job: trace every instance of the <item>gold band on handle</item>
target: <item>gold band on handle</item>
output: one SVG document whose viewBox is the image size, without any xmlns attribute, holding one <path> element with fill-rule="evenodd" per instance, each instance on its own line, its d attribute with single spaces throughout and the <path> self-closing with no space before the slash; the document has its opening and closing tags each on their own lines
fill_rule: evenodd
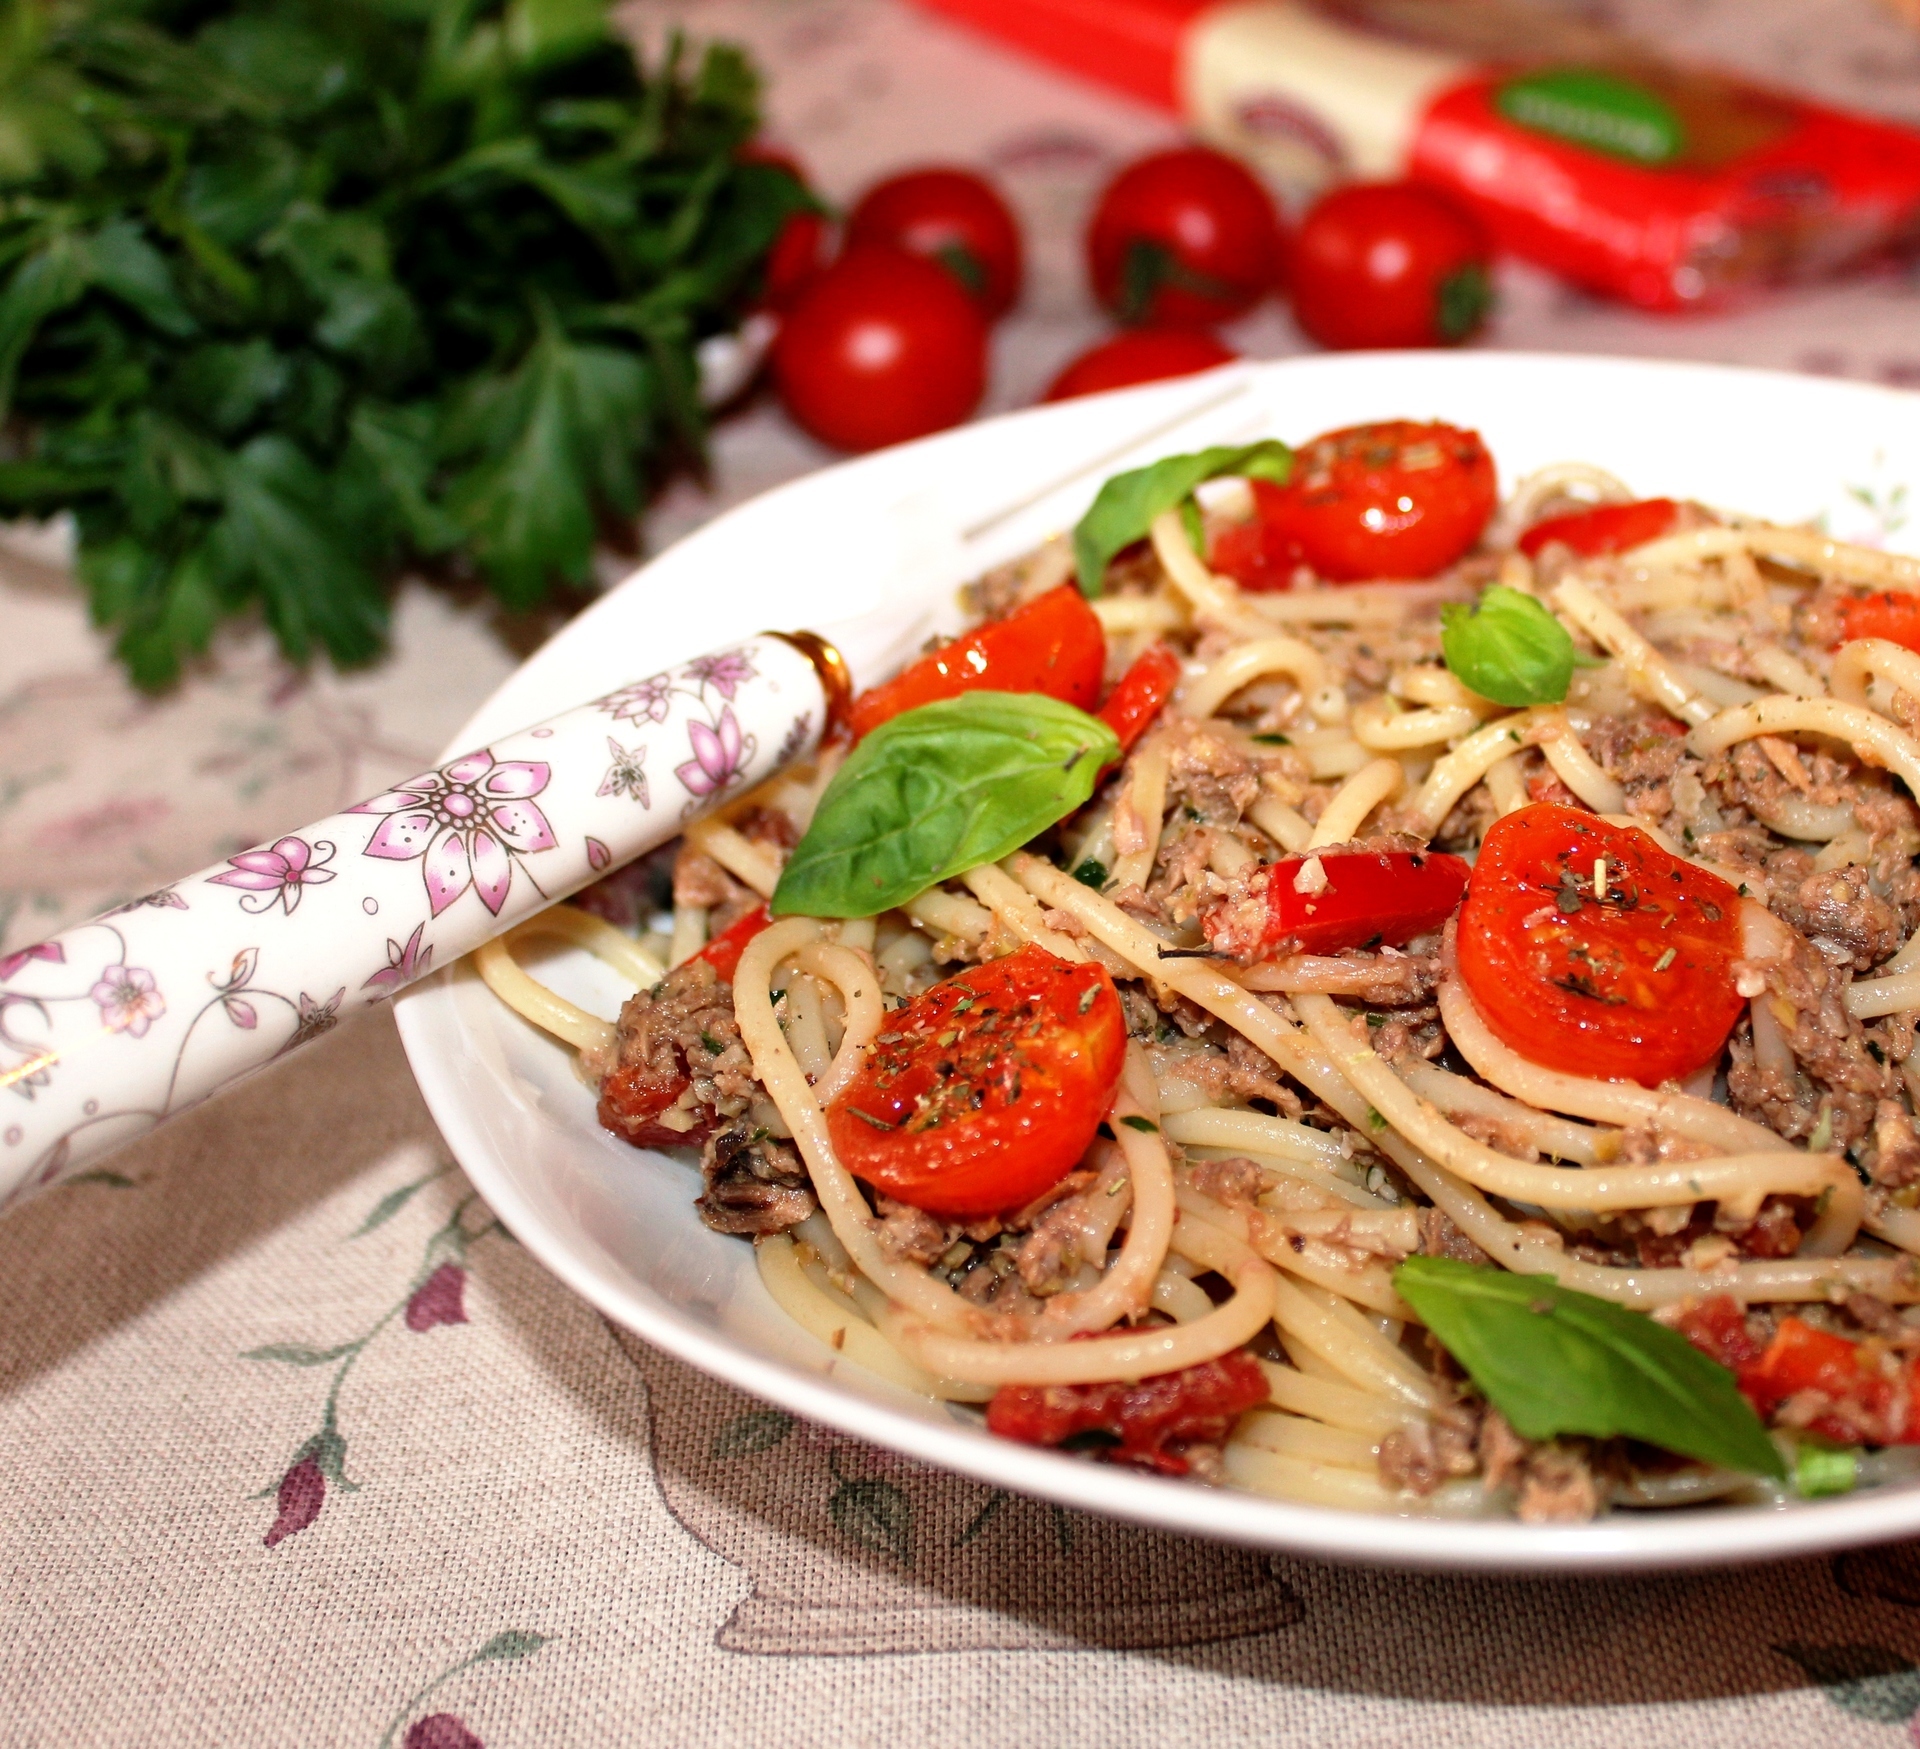
<svg viewBox="0 0 1920 1749">
<path fill-rule="evenodd" d="M 848 726 L 855 691 L 850 669 L 838 648 L 817 633 L 802 630 L 793 632 L 771 631 L 762 634 L 781 640 L 797 650 L 811 662 L 820 680 L 826 700 L 826 716 L 821 736 L 823 746 Z"/>
</svg>

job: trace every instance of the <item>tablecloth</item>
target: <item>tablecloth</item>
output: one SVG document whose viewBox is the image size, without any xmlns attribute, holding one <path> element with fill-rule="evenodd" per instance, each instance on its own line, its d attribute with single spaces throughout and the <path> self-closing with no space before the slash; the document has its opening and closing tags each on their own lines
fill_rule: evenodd
<svg viewBox="0 0 1920 1749">
<path fill-rule="evenodd" d="M 1271 1558 L 1103 1522 L 931 1471 L 756 1404 L 611 1327 L 544 1273 L 466 1185 L 424 1110 L 382 1009 L 0 1222 L 0 1745 L 349 1745 L 359 1749 L 695 1744 L 1085 1746 L 1164 1742 L 1405 1745 L 1891 1745 L 1920 1738 L 1920 1546 L 1692 1576 L 1550 1582 L 1424 1577 Z M 0 945 L 9 948 L 418 770 L 545 628 L 414 586 L 402 591 L 391 657 L 359 675 L 289 671 L 257 635 L 237 634 L 169 696 L 132 694 L 87 626 L 54 529 L 0 531 Z M 937 156 L 985 165 L 1016 199 L 1032 239 L 1033 286 L 998 342 L 991 408 L 1020 405 L 1096 331 L 1076 265 L 1080 221 L 1110 167 L 1174 134 L 1170 121 L 1040 69 L 888 0 L 683 0 L 632 9 L 643 40 L 675 28 L 745 41 L 771 75 L 770 124 L 836 199 L 895 164 Z M 1490 345 L 1712 358 L 1920 385 L 1918 288 L 1891 273 L 1684 322 L 1629 315 L 1510 269 Z M 1726 62 L 1920 123 L 1920 36 L 1865 0 L 1597 0 L 1582 10 Z M 674 486 L 651 519 L 656 546 L 753 492 L 831 460 L 762 402 L 722 426 L 712 487 Z M 1272 307 L 1233 334 L 1253 354 L 1301 349 Z"/>
</svg>

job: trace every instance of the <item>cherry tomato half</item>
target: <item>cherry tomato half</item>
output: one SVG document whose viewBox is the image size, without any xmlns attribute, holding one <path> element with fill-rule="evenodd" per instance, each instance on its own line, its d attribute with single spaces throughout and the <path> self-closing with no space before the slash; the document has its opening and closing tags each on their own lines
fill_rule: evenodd
<svg viewBox="0 0 1920 1749">
<path fill-rule="evenodd" d="M 1660 498 L 1597 506 L 1546 519 L 1530 526 L 1517 542 L 1520 552 L 1533 558 L 1551 543 L 1563 545 L 1578 555 L 1589 557 L 1620 553 L 1659 538 L 1673 529 L 1680 507 L 1671 499 Z"/>
<path fill-rule="evenodd" d="M 989 623 L 919 659 L 892 680 L 857 696 L 850 711 L 850 728 L 856 740 L 901 712 L 971 691 L 1041 692 L 1090 712 L 1098 702 L 1105 661 L 1105 644 L 1100 622 L 1077 589 L 1070 584 L 1057 587 L 1022 605 L 1005 619 Z"/>
<path fill-rule="evenodd" d="M 1161 712 L 1177 685 L 1183 669 L 1179 656 L 1168 646 L 1156 641 L 1137 657 L 1099 708 L 1098 716 L 1116 733 L 1124 756 Z"/>
<path fill-rule="evenodd" d="M 1216 901 L 1201 914 L 1202 927 L 1214 949 L 1247 961 L 1285 946 L 1290 951 L 1321 955 L 1370 944 L 1401 946 L 1416 936 L 1438 930 L 1453 912 L 1467 886 L 1470 869 L 1464 859 L 1441 852 L 1354 850 L 1285 857 L 1269 866 L 1266 889 L 1237 902 Z M 1318 880 L 1310 871 L 1318 862 Z"/>
<path fill-rule="evenodd" d="M 890 248 L 867 246 L 850 251 L 802 290 L 783 322 L 772 352 L 772 372 L 787 412 L 818 439 L 845 450 L 867 450 L 925 435 L 963 421 L 978 404 L 986 383 L 987 325 L 978 308 L 948 272 L 921 257 Z"/>
<path fill-rule="evenodd" d="M 1097 963 L 1069 964 L 1031 944 L 1004 958 L 968 968 L 892 1013 L 856 1076 L 827 1107 L 826 1120 L 836 1150 L 849 1171 L 888 1196 L 934 1213 L 960 1219 L 980 1218 L 1023 1206 L 1049 1189 L 1081 1158 L 1111 1105 L 1126 1050 L 1125 1021 L 1110 977 Z"/>
<path fill-rule="evenodd" d="M 1241 1414 L 1269 1400 L 1269 1387 L 1258 1361 L 1243 1351 L 1235 1350 L 1188 1368 L 1135 1381 L 1059 1386 L 1003 1385 L 989 1402 L 986 1422 L 992 1433 L 1026 1443 L 1095 1451 L 1110 1461 L 1139 1464 L 1169 1475 L 1186 1475 L 1191 1465 L 1178 1448 L 1188 1442 L 1221 1443 Z"/>
<path fill-rule="evenodd" d="M 1256 592 L 1272 592 L 1290 588 L 1296 568 L 1306 562 L 1303 547 L 1291 528 L 1289 501 L 1282 487 L 1258 478 L 1247 481 L 1255 507 L 1252 516 L 1217 529 L 1212 538 L 1207 555 L 1209 568 L 1234 578 L 1242 588 Z"/>
<path fill-rule="evenodd" d="M 1198 145 L 1154 154 L 1126 167 L 1103 191 L 1090 228 L 1087 246 L 1091 282 L 1100 303 L 1126 324 L 1202 328 L 1244 314 L 1275 288 L 1281 272 L 1283 242 L 1278 216 L 1267 190 L 1240 161 Z"/>
<path fill-rule="evenodd" d="M 1457 940 L 1459 972 L 1483 1019 L 1498 1037 L 1528 1060 L 1574 1074 L 1657 1086 L 1715 1062 L 1744 1005 L 1734 986 L 1732 964 L 1740 954 L 1739 895 L 1728 883 L 1664 851 L 1639 830 L 1612 826 L 1588 812 L 1536 803 L 1500 819 L 1486 833 L 1460 915 Z"/>
<path fill-rule="evenodd" d="M 1296 233 L 1289 261 L 1290 295 L 1297 324 L 1320 345 L 1336 349 L 1424 347 L 1459 344 L 1481 328 L 1492 302 L 1489 241 L 1476 220 L 1437 192 L 1413 183 L 1357 183 L 1333 190 L 1310 209 Z"/>
<path fill-rule="evenodd" d="M 934 261 L 951 272 L 991 320 L 1003 315 L 1019 297 L 1023 272 L 1023 250 L 1018 224 L 1001 195 L 983 177 L 964 169 L 931 167 L 890 177 L 867 190 L 846 220 L 848 247 L 872 243 L 895 247 Z"/>
<path fill-rule="evenodd" d="M 1148 382 L 1195 374 L 1233 361 L 1241 356 L 1208 332 L 1188 329 L 1141 329 L 1124 332 L 1078 355 L 1055 377 L 1042 398 L 1049 403 Z"/>
<path fill-rule="evenodd" d="M 1303 562 L 1328 581 L 1346 582 L 1380 578 L 1413 579 L 1434 575 L 1466 554 L 1476 543 L 1495 509 L 1497 485 L 1493 462 L 1477 433 L 1440 423 L 1390 422 L 1342 429 L 1314 439 L 1297 453 L 1287 486 L 1252 481 L 1257 528 L 1217 539 L 1212 556 L 1217 566 L 1253 589 L 1285 588 L 1295 565 Z"/>
<path fill-rule="evenodd" d="M 1920 653 L 1920 594 L 1880 592 L 1871 594 L 1842 597 L 1837 604 L 1839 619 L 1839 643 L 1869 638 L 1883 639 Z"/>
</svg>

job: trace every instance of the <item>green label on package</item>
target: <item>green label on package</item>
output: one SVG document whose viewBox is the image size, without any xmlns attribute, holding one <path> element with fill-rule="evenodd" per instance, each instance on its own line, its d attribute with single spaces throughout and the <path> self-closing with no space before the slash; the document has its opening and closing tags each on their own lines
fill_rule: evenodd
<svg viewBox="0 0 1920 1749">
<path fill-rule="evenodd" d="M 1518 125 L 1634 163 L 1650 166 L 1667 165 L 1682 153 L 1686 141 L 1679 118 L 1665 101 L 1642 86 L 1608 72 L 1581 68 L 1554 68 L 1517 77 L 1504 84 L 1495 95 L 1495 107 L 1502 116 Z"/>
</svg>

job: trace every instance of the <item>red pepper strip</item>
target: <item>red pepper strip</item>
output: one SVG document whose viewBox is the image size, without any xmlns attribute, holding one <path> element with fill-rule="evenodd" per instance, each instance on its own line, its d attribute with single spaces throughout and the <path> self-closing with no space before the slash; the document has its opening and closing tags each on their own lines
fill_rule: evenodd
<svg viewBox="0 0 1920 1749">
<path fill-rule="evenodd" d="M 1258 1362 L 1242 1351 L 1234 1351 L 1176 1372 L 1127 1383 L 1000 1387 L 988 1406 L 987 1422 L 990 1432 L 1025 1443 L 1097 1452 L 1113 1461 L 1141 1464 L 1168 1475 L 1184 1475 L 1190 1467 L 1187 1457 L 1166 1447 L 1171 1443 L 1224 1441 L 1240 1414 L 1268 1400 L 1268 1384 Z"/>
<path fill-rule="evenodd" d="M 1217 900 L 1201 914 L 1202 927 L 1215 951 L 1250 959 L 1291 939 L 1297 951 L 1323 955 L 1366 944 L 1401 945 L 1416 936 L 1438 929 L 1455 910 L 1468 884 L 1470 866 L 1458 856 L 1432 852 L 1337 851 L 1285 858 L 1270 865 L 1263 903 L 1250 907 L 1247 901 Z M 1317 860 L 1325 882 L 1316 886 L 1308 865 Z"/>
<path fill-rule="evenodd" d="M 1840 634 L 1836 644 L 1866 638 L 1883 639 L 1920 653 L 1920 595 L 1883 593 L 1841 598 L 1838 604 Z"/>
<path fill-rule="evenodd" d="M 987 624 L 912 664 L 893 680 L 861 694 L 853 703 L 849 725 L 856 740 L 905 711 L 975 690 L 1043 693 L 1090 712 L 1097 705 L 1105 660 L 1105 639 L 1099 620 L 1077 588 L 1068 583 L 1037 597 L 1002 620 Z"/>
<path fill-rule="evenodd" d="M 769 926 L 772 920 L 767 905 L 762 903 L 708 942 L 695 957 L 711 965 L 721 981 L 731 983 L 736 975 L 739 962 L 748 944 L 761 932 Z"/>
<path fill-rule="evenodd" d="M 1165 706 L 1179 680 L 1182 670 L 1179 656 L 1165 644 L 1157 642 L 1149 646 L 1126 671 L 1097 713 L 1116 735 L 1123 755 L 1128 752 Z"/>
<path fill-rule="evenodd" d="M 1609 504 L 1552 518 L 1535 524 L 1519 538 L 1519 550 L 1531 559 L 1549 543 L 1560 543 L 1581 556 L 1598 556 L 1619 553 L 1661 537 L 1670 532 L 1678 516 L 1678 504 L 1665 497 L 1619 504 Z"/>
<path fill-rule="evenodd" d="M 1794 1316 L 1782 1318 L 1770 1342 L 1762 1349 L 1746 1330 L 1743 1312 L 1730 1296 L 1716 1296 L 1684 1311 L 1677 1327 L 1696 1347 L 1734 1370 L 1740 1389 L 1764 1419 L 1790 1400 L 1813 1392 L 1825 1403 L 1803 1398 L 1806 1407 L 1823 1410 L 1806 1419 L 1796 1414 L 1794 1424 L 1838 1443 L 1920 1444 L 1920 1417 L 1914 1410 L 1920 1395 L 1920 1358 L 1904 1359 L 1875 1341 L 1858 1342 L 1814 1327 Z"/>
</svg>

